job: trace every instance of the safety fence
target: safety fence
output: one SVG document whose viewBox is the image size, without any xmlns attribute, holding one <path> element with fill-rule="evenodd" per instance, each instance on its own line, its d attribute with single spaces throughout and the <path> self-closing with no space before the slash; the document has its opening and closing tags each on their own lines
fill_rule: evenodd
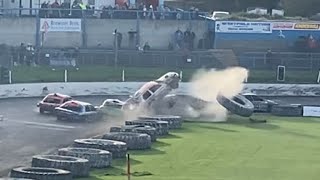
<svg viewBox="0 0 320 180">
<path fill-rule="evenodd" d="M 222 69 L 228 67 L 222 62 L 227 60 L 228 57 L 224 56 L 219 58 L 217 55 L 209 51 L 196 51 L 189 54 L 184 52 L 170 51 L 119 51 L 117 56 L 114 51 L 96 50 L 81 50 L 71 49 L 62 51 L 44 50 L 35 54 L 34 59 L 24 59 L 25 61 L 21 63 L 18 56 L 14 58 L 9 56 L 0 63 L 5 69 L 1 71 L 1 76 L 5 83 L 50 82 L 83 82 L 106 81 L 147 81 L 155 78 L 168 71 L 175 71 L 183 74 L 183 81 L 189 81 L 192 76 L 198 69 L 205 68 L 211 68 Z M 319 66 L 315 63 L 320 63 L 319 54 L 313 54 L 310 55 L 298 53 L 279 53 L 283 59 L 282 63 L 275 63 L 271 67 L 263 62 L 268 60 L 263 57 L 263 53 L 256 53 L 255 59 L 250 55 L 251 58 L 238 57 L 240 66 L 245 67 L 249 70 L 249 77 L 246 82 L 253 83 L 319 83 L 320 79 L 319 72 Z M 313 61 L 313 65 L 307 64 Z M 9 82 L 9 76 L 12 76 Z"/>
<path fill-rule="evenodd" d="M 110 8 L 94 9 L 74 9 L 67 7 L 63 8 L 0 8 L 0 15 L 3 17 L 29 17 L 52 18 L 88 18 L 111 19 L 141 19 L 176 20 L 204 20 L 203 16 L 207 16 L 209 14 L 208 12 L 192 11 L 185 11 L 177 9 L 171 9 L 173 10 L 168 9 L 150 10 L 145 11 L 136 9 L 122 10 L 114 9 Z"/>
<path fill-rule="evenodd" d="M 241 65 L 250 69 L 273 69 L 279 65 L 284 66 L 289 70 L 300 71 L 318 71 L 320 68 L 320 53 L 307 53 L 285 52 L 272 52 L 269 54 L 266 52 L 247 52 L 240 54 L 238 57 L 239 62 Z"/>
</svg>

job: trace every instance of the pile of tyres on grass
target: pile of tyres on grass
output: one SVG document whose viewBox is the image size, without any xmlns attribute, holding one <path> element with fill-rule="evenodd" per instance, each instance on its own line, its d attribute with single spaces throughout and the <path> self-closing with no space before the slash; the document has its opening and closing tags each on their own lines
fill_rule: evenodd
<svg viewBox="0 0 320 180">
<path fill-rule="evenodd" d="M 150 149 L 152 142 L 156 142 L 158 137 L 162 137 L 168 135 L 171 129 L 180 129 L 184 120 L 179 116 L 156 116 L 141 116 L 136 120 L 131 120 L 125 121 L 125 125 L 118 127 L 111 127 L 109 132 L 98 138 L 82 139 L 76 139 L 73 144 L 69 147 L 59 149 L 56 153 L 48 155 L 37 155 L 32 157 L 31 167 L 20 167 L 12 169 L 9 175 L 11 179 L 17 179 L 52 180 L 66 180 L 75 178 L 88 177 L 90 169 L 99 168 L 107 168 L 112 166 L 112 159 L 125 158 L 128 150 L 141 150 Z"/>
</svg>

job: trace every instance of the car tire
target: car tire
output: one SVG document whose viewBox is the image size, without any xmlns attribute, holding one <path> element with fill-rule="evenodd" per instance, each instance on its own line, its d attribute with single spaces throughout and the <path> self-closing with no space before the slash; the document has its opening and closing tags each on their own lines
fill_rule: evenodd
<svg viewBox="0 0 320 180">
<path fill-rule="evenodd" d="M 118 141 L 109 140 L 103 139 L 78 139 L 74 140 L 74 147 L 87 148 L 101 149 L 104 150 L 111 152 L 113 158 L 122 158 L 126 157 L 127 150 L 127 146 L 126 143 Z"/>
<path fill-rule="evenodd" d="M 151 147 L 151 138 L 148 134 L 144 134 L 131 132 L 115 132 L 111 133 L 108 133 L 103 135 L 102 139 L 113 140 L 123 142 L 125 142 L 127 145 L 128 150 L 139 150 L 150 149 Z"/>
<path fill-rule="evenodd" d="M 130 121 L 125 121 L 125 125 L 135 125 L 150 126 L 156 128 L 157 137 L 158 136 L 164 136 L 169 134 L 169 127 L 168 122 L 164 121 L 152 120 L 134 120 Z"/>
<path fill-rule="evenodd" d="M 37 155 L 32 158 L 32 167 L 37 167 L 54 168 L 66 170 L 70 171 L 73 177 L 85 177 L 89 176 L 89 171 L 90 169 L 89 160 L 80 158 L 69 156 L 49 155 Z"/>
<path fill-rule="evenodd" d="M 176 116 L 162 115 L 157 115 L 153 116 L 138 116 L 140 117 L 137 119 L 143 120 L 155 120 L 164 121 L 168 122 L 169 129 L 180 129 L 182 125 L 183 120 L 182 119 L 180 116 Z"/>
<path fill-rule="evenodd" d="M 39 109 L 39 113 L 42 114 L 44 114 L 46 112 L 43 110 L 44 109 L 40 107 Z"/>
<path fill-rule="evenodd" d="M 112 127 L 110 128 L 110 132 L 132 132 L 137 133 L 148 134 L 151 138 L 151 142 L 155 142 L 157 139 L 157 133 L 156 128 L 150 126 L 136 125 L 124 125 L 126 126 L 116 127 Z"/>
<path fill-rule="evenodd" d="M 51 180 L 71 180 L 72 178 L 71 172 L 66 170 L 50 168 L 46 168 L 30 167 L 19 167 L 11 170 L 10 175 L 11 178 L 23 178 L 32 179 Z"/>
<path fill-rule="evenodd" d="M 103 168 L 111 166 L 112 159 L 112 155 L 111 152 L 99 149 L 87 148 L 62 148 L 58 150 L 58 155 L 65 156 L 71 156 L 85 159 L 89 160 L 90 167 L 93 168 Z"/>
<path fill-rule="evenodd" d="M 240 116 L 246 117 L 250 117 L 253 114 L 254 110 L 254 105 L 247 99 L 243 96 L 241 95 L 237 95 L 232 98 L 227 98 L 224 96 L 220 94 L 219 94 L 217 98 L 217 101 L 224 107 L 229 111 Z"/>
</svg>

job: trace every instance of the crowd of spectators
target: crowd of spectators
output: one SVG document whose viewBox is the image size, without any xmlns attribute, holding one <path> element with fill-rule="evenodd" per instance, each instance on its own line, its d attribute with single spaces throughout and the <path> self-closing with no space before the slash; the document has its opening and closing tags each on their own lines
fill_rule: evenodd
<svg viewBox="0 0 320 180">
<path fill-rule="evenodd" d="M 158 6 L 154 6 L 150 4 L 146 4 L 142 3 L 134 5 L 129 5 L 125 3 L 121 5 L 118 4 L 106 6 L 96 7 L 85 4 L 80 0 L 75 0 L 72 4 L 63 2 L 64 3 L 59 4 L 58 0 L 56 0 L 50 4 L 49 1 L 46 1 L 41 4 L 41 8 L 39 12 L 39 16 L 43 18 L 70 18 L 68 17 L 76 18 L 80 18 L 84 16 L 89 17 L 101 18 L 105 19 L 109 18 L 116 19 L 135 19 L 138 17 L 142 19 L 173 19 L 179 20 L 200 19 L 199 15 L 204 13 L 200 13 L 198 9 L 193 7 L 189 11 L 185 11 L 181 9 L 172 9 L 166 6 L 162 5 Z"/>
</svg>

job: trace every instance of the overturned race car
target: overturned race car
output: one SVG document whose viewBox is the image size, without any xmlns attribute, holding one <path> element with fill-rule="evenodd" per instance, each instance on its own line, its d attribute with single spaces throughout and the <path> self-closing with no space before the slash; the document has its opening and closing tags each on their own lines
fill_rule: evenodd
<svg viewBox="0 0 320 180">
<path fill-rule="evenodd" d="M 175 115 L 185 117 L 197 117 L 201 116 L 201 111 L 214 102 L 205 101 L 199 98 L 188 95 L 179 96 L 174 94 L 170 94 L 173 90 L 179 88 L 180 77 L 178 73 L 174 72 L 169 72 L 157 79 L 158 80 L 151 81 L 143 85 L 136 93 L 123 103 L 122 110 L 125 112 L 130 112 L 134 111 L 136 116 L 149 114 L 158 115 Z M 248 117 L 252 115 L 254 111 L 254 105 L 247 99 L 243 96 L 239 94 L 231 98 L 226 97 L 220 93 L 219 94 L 216 101 L 230 112 L 241 116 Z"/>
</svg>

